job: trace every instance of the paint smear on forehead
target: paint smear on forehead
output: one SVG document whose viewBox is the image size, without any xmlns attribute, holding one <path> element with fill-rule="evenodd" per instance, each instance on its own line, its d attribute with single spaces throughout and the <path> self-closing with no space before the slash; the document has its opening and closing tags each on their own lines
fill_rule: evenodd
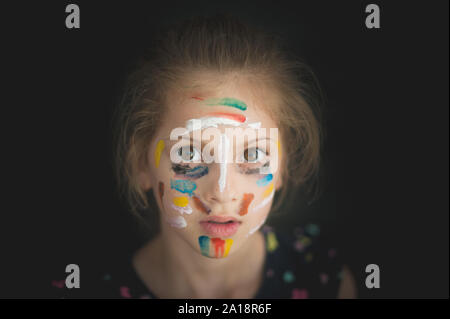
<svg viewBox="0 0 450 319">
<path fill-rule="evenodd" d="M 240 110 L 244 111 L 247 109 L 247 105 L 244 102 L 237 99 L 231 98 L 214 98 L 204 99 L 200 97 L 195 96 L 191 98 L 193 98 L 198 100 L 203 101 L 204 104 L 210 106 L 218 106 L 222 105 L 223 106 L 227 106 L 239 109 Z"/>
<path fill-rule="evenodd" d="M 191 119 L 187 121 L 185 125 L 188 132 L 199 130 L 203 130 L 203 129 L 212 127 L 216 128 L 220 125 L 225 125 L 237 127 L 246 126 L 255 129 L 261 128 L 261 122 L 247 123 L 245 118 L 244 122 L 235 118 L 231 118 L 214 116 L 207 116 L 197 119 Z"/>
</svg>

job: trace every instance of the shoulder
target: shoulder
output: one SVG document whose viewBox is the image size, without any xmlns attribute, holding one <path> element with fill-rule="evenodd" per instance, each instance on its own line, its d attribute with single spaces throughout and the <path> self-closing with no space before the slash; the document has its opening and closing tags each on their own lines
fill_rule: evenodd
<svg viewBox="0 0 450 319">
<path fill-rule="evenodd" d="M 277 274 L 283 288 L 287 293 L 286 297 L 293 298 L 337 298 L 341 280 L 344 274 L 344 269 L 336 239 L 328 232 L 323 230 L 319 224 L 313 223 L 308 223 L 303 226 L 293 227 L 284 229 L 269 227 L 262 228 L 266 241 L 268 272 Z"/>
</svg>

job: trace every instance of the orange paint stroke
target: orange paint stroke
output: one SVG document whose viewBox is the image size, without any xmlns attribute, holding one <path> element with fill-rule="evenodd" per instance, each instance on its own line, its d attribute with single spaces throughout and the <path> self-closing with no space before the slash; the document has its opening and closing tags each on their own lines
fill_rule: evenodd
<svg viewBox="0 0 450 319">
<path fill-rule="evenodd" d="M 164 193 L 164 183 L 160 182 L 159 183 L 159 194 L 161 202 L 162 202 L 163 197 Z"/>
<path fill-rule="evenodd" d="M 245 123 L 246 119 L 246 118 L 244 115 L 231 113 L 217 112 L 212 112 L 214 113 L 209 113 L 206 115 L 212 115 L 218 117 L 227 118 L 241 123 Z"/>
<path fill-rule="evenodd" d="M 244 194 L 242 203 L 241 208 L 239 214 L 242 216 L 247 214 L 248 212 L 248 208 L 254 198 L 254 194 L 250 193 L 245 193 L 247 194 Z"/>
<path fill-rule="evenodd" d="M 196 208 L 201 211 L 207 214 L 208 214 L 212 211 L 210 209 L 206 207 L 206 206 L 197 196 L 193 196 L 194 203 Z"/>
<path fill-rule="evenodd" d="M 211 238 L 211 242 L 213 243 L 215 250 L 215 257 L 218 258 L 222 257 L 224 253 L 225 249 L 224 251 L 225 240 L 223 240 L 219 238 Z"/>
<path fill-rule="evenodd" d="M 195 99 L 203 101 L 204 99 L 196 96 L 192 96 L 193 99 Z"/>
</svg>

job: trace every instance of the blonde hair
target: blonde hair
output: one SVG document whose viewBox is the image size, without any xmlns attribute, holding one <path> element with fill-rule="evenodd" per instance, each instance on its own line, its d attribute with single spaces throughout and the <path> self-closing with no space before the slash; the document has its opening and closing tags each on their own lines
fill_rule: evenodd
<svg viewBox="0 0 450 319">
<path fill-rule="evenodd" d="M 277 194 L 274 209 L 278 208 L 288 194 L 293 194 L 299 185 L 310 189 L 315 183 L 320 161 L 321 132 L 319 122 L 319 109 L 323 96 L 315 76 L 307 65 L 300 60 L 287 54 L 278 39 L 264 31 L 245 24 L 233 17 L 221 15 L 207 18 L 203 17 L 195 18 L 169 28 L 160 34 L 155 45 L 139 63 L 135 71 L 129 77 L 123 96 L 116 111 L 115 140 L 115 171 L 120 194 L 124 196 L 132 212 L 137 213 L 149 207 L 149 198 L 138 182 L 137 176 L 140 168 L 146 165 L 146 155 L 153 136 L 163 116 L 167 91 L 188 74 L 200 70 L 224 73 L 232 72 L 246 74 L 274 88 L 281 99 L 281 105 L 271 112 L 278 125 L 281 137 L 283 168 L 282 172 L 283 186 Z"/>
</svg>

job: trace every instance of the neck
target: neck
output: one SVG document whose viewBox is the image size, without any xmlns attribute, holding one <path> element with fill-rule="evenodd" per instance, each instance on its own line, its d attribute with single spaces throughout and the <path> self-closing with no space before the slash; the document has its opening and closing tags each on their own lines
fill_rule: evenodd
<svg viewBox="0 0 450 319">
<path fill-rule="evenodd" d="M 174 292 L 178 292 L 183 295 L 206 297 L 210 298 L 219 292 L 225 294 L 236 286 L 245 285 L 250 280 L 254 279 L 258 272 L 262 267 L 264 259 L 264 247 L 262 234 L 258 232 L 248 238 L 238 250 L 224 258 L 209 258 L 201 255 L 200 252 L 194 252 L 192 247 L 182 238 L 167 225 L 162 225 L 161 232 L 155 241 L 159 247 L 160 264 L 167 284 Z"/>
</svg>

